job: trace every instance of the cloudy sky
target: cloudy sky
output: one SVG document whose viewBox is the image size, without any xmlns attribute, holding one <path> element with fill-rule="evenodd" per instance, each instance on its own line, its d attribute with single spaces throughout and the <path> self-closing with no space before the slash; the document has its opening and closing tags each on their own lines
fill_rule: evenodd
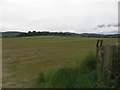
<svg viewBox="0 0 120 90">
<path fill-rule="evenodd" d="M 118 17 L 118 0 L 0 0 L 0 32 L 3 31 L 28 31 L 32 30 L 41 31 L 59 31 L 72 32 L 83 33 L 83 32 L 100 33 L 115 32 L 119 29 L 117 29 Z"/>
</svg>

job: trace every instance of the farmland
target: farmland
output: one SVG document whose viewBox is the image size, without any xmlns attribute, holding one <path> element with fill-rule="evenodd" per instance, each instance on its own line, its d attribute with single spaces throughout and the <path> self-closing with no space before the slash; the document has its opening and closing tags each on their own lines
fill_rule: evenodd
<svg viewBox="0 0 120 90">
<path fill-rule="evenodd" d="M 91 38 L 74 36 L 36 36 L 34 37 L 25 37 L 7 38 L 3 38 L 2 42 L 3 56 L 2 64 L 3 66 L 3 87 L 31 87 L 32 83 L 29 81 L 31 80 L 37 76 L 40 72 L 47 72 L 51 70 L 55 70 L 62 66 L 67 67 L 75 67 L 77 63 L 77 61 L 80 61 L 86 54 L 91 52 L 94 53 L 95 53 L 96 49 L 96 44 L 97 38 Z M 105 38 L 104 41 L 104 45 L 108 45 L 116 42 L 117 40 L 118 39 L 110 38 Z"/>
</svg>

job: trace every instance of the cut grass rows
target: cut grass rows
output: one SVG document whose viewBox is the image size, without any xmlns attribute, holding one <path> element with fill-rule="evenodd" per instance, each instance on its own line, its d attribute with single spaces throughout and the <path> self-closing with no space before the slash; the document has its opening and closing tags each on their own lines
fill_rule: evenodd
<svg viewBox="0 0 120 90">
<path fill-rule="evenodd" d="M 8 84 L 12 81 L 12 82 L 16 82 L 24 80 L 29 80 L 37 75 L 41 72 L 46 72 L 50 70 L 50 69 L 54 69 L 55 70 L 62 66 L 67 67 L 73 67 L 76 65 L 76 61 L 79 60 L 79 61 L 89 52 L 95 52 L 96 50 L 96 48 L 95 47 L 97 38 L 91 38 L 73 37 L 69 37 L 51 36 L 43 36 L 39 37 L 31 37 L 13 38 L 3 38 L 2 42 L 3 46 L 3 85 L 7 85 Z M 116 42 L 116 40 L 114 39 L 106 39 L 108 38 L 104 39 L 104 44 L 110 44 Z M 29 84 L 28 86 L 25 87 L 29 87 Z M 17 82 L 16 84 L 18 84 Z M 14 86 L 16 86 L 15 84 Z"/>
</svg>

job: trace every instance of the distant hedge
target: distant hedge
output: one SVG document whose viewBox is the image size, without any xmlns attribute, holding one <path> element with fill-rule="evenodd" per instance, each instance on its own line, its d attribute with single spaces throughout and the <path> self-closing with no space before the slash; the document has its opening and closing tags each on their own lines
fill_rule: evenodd
<svg viewBox="0 0 120 90">
<path fill-rule="evenodd" d="M 54 32 L 44 31 L 40 32 L 32 31 L 28 31 L 28 33 L 22 33 L 19 35 L 20 37 L 25 36 L 75 36 L 88 37 L 92 37 L 99 38 L 97 37 L 111 38 L 116 38 L 120 37 L 120 34 L 104 35 L 102 34 L 86 33 L 78 34 L 78 33 L 64 32 Z"/>
</svg>

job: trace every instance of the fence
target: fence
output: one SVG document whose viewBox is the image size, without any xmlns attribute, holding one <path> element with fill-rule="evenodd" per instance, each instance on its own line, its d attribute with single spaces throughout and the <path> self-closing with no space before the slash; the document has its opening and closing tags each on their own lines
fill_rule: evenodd
<svg viewBox="0 0 120 90">
<path fill-rule="evenodd" d="M 96 45 L 97 49 L 96 47 L 97 52 L 96 50 L 97 63 L 97 67 L 98 73 L 106 72 L 106 73 L 110 79 L 120 80 L 120 45 L 117 43 L 113 45 L 102 45 L 103 41 L 102 40 L 98 40 L 97 43 L 97 47 Z"/>
</svg>

